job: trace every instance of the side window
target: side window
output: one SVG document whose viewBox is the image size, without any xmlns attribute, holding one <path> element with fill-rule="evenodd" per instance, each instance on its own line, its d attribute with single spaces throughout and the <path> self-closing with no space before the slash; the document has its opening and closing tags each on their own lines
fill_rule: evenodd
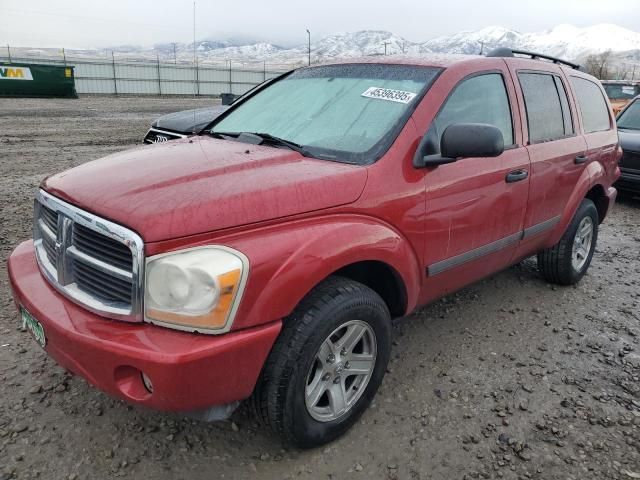
<svg viewBox="0 0 640 480">
<path fill-rule="evenodd" d="M 611 127 L 609 113 L 609 108 L 598 85 L 588 80 L 571 76 L 571 82 L 580 108 L 583 125 L 586 133 L 609 130 Z"/>
<path fill-rule="evenodd" d="M 560 77 L 555 76 L 554 78 L 557 90 L 560 98 L 563 115 L 564 129 L 565 135 L 571 135 L 575 133 L 575 132 L 567 95 L 566 90 Z"/>
<path fill-rule="evenodd" d="M 437 116 L 429 134 L 434 136 L 433 147 L 439 152 L 440 138 L 447 126 L 456 123 L 483 123 L 493 125 L 502 131 L 505 146 L 513 145 L 514 141 L 511 111 L 504 81 L 502 75 L 497 73 L 491 73 L 472 77 L 462 81 L 456 87 Z"/>
<path fill-rule="evenodd" d="M 573 134 L 574 130 L 566 92 L 560 79 L 552 74 L 538 73 L 519 73 L 518 77 L 524 97 L 527 117 L 530 143 L 553 140 Z"/>
</svg>

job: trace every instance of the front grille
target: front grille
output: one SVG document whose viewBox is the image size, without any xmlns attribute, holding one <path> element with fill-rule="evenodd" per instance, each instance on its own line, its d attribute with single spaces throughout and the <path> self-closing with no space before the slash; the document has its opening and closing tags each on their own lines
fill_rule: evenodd
<svg viewBox="0 0 640 480">
<path fill-rule="evenodd" d="M 56 244 L 58 215 L 57 212 L 43 206 L 42 205 L 40 218 L 43 224 L 36 226 L 41 230 L 42 236 L 42 244 L 45 250 L 48 260 L 54 265 L 56 264 L 57 260 Z"/>
<path fill-rule="evenodd" d="M 103 301 L 116 301 L 124 303 L 129 303 L 131 299 L 131 292 L 132 286 L 130 281 L 122 280 L 113 277 L 87 264 L 80 262 L 75 262 L 73 266 L 75 279 L 81 289 Z"/>
<path fill-rule="evenodd" d="M 186 135 L 168 131 L 151 128 L 147 133 L 144 139 L 144 143 L 150 144 L 157 143 L 162 143 L 173 140 L 186 137 Z"/>
<path fill-rule="evenodd" d="M 35 202 L 34 240 L 38 262 L 47 279 L 61 292 L 91 310 L 112 318 L 141 322 L 141 287 L 143 256 L 143 246 L 141 238 L 132 231 L 61 201 L 43 191 L 39 191 Z"/>
<path fill-rule="evenodd" d="M 82 252 L 93 257 L 131 272 L 133 260 L 131 250 L 124 244 L 118 241 L 114 240 L 84 226 L 76 224 L 73 229 L 73 245 Z"/>
</svg>

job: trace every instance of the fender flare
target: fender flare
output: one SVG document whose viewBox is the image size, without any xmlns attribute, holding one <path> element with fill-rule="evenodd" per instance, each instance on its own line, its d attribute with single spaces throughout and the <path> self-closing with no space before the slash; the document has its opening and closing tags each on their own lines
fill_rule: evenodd
<svg viewBox="0 0 640 480">
<path fill-rule="evenodd" d="M 596 185 L 602 185 L 598 182 L 607 175 L 603 167 L 599 162 L 590 162 L 582 172 L 568 200 L 559 222 L 554 233 L 549 239 L 548 246 L 553 246 L 559 242 L 573 218 L 580 204 L 590 190 Z M 603 185 L 603 190 L 606 190 Z"/>
<path fill-rule="evenodd" d="M 250 269 L 254 270 L 255 276 L 250 272 L 246 291 L 234 325 L 234 330 L 287 317 L 308 293 L 327 277 L 344 267 L 358 262 L 369 261 L 382 262 L 395 271 L 404 285 L 407 302 L 407 312 L 415 309 L 421 284 L 421 263 L 410 242 L 391 226 L 371 217 L 356 215 L 333 215 L 320 218 L 309 219 L 275 227 L 269 232 L 261 231 L 249 236 L 254 240 L 247 240 L 247 232 L 229 245 L 241 251 L 252 260 L 256 255 L 256 248 L 269 247 L 269 255 L 277 258 L 263 259 L 262 266 L 258 255 L 257 264 L 251 264 Z"/>
</svg>

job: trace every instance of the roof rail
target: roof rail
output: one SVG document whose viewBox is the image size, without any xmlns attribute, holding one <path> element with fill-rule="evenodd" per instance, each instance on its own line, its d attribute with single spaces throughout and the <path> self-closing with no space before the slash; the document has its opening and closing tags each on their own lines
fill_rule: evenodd
<svg viewBox="0 0 640 480">
<path fill-rule="evenodd" d="M 562 64 L 578 70 L 583 70 L 580 65 L 548 55 L 532 52 L 521 50 L 519 50 L 503 47 L 492 49 L 487 55 L 487 57 L 515 57 L 516 55 L 527 56 L 534 60 L 539 59 L 548 60 L 556 64 Z"/>
</svg>

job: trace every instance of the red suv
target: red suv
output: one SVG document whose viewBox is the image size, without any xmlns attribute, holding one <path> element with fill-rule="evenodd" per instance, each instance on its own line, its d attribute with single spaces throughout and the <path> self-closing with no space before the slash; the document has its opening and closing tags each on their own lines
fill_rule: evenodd
<svg viewBox="0 0 640 480">
<path fill-rule="evenodd" d="M 615 123 L 601 85 L 593 77 L 560 62 L 518 57 L 503 49 L 487 57 L 376 58 L 297 69 L 234 104 L 199 135 L 118 153 L 45 179 L 35 197 L 34 238 L 19 245 L 9 259 L 10 279 L 23 322 L 40 344 L 58 363 L 107 393 L 144 406 L 217 418 L 250 397 L 259 416 L 290 443 L 306 448 L 332 440 L 347 430 L 367 408 L 382 381 L 391 350 L 391 318 L 405 316 L 421 306 L 535 254 L 543 277 L 562 286 L 578 282 L 590 265 L 600 225 L 614 201 L 620 154 Z"/>
</svg>

